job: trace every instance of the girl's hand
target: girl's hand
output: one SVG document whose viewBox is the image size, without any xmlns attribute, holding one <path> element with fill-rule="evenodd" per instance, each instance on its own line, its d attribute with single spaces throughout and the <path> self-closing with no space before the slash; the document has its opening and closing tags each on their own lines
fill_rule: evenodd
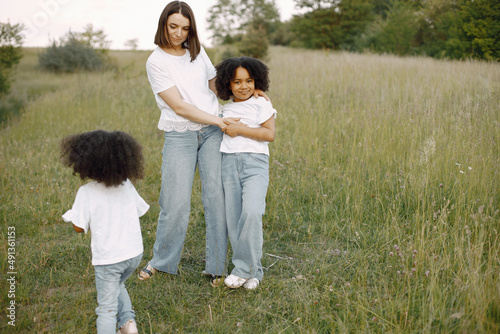
<svg viewBox="0 0 500 334">
<path fill-rule="evenodd" d="M 241 128 L 248 127 L 246 124 L 237 122 L 239 123 L 236 123 L 225 126 L 224 132 L 225 134 L 230 136 L 231 137 L 235 137 L 240 135 L 240 131 L 239 131 Z"/>
<path fill-rule="evenodd" d="M 225 127 L 224 132 L 225 134 L 230 136 L 231 137 L 235 137 L 239 135 L 238 130 L 239 125 L 236 124 L 232 124 Z"/>
<path fill-rule="evenodd" d="M 75 232 L 80 233 L 84 233 L 84 229 L 81 228 L 73 224 L 73 228 Z"/>
<path fill-rule="evenodd" d="M 223 124 L 218 126 L 220 127 L 222 132 L 226 132 L 225 131 L 228 125 L 235 124 L 243 124 L 239 122 L 240 118 L 229 117 L 221 119 Z"/>
<path fill-rule="evenodd" d="M 259 97 L 263 97 L 268 101 L 270 101 L 269 97 L 265 94 L 265 92 L 259 89 L 255 89 L 253 96 L 257 98 Z"/>
</svg>

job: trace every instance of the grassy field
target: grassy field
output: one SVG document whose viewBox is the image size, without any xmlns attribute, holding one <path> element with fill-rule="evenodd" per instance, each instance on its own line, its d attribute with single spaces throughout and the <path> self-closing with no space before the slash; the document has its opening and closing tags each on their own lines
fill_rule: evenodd
<svg viewBox="0 0 500 334">
<path fill-rule="evenodd" d="M 406 58 L 273 48 L 267 63 L 271 69 L 271 100 L 278 111 L 276 140 L 271 145 L 270 182 L 264 226 L 264 281 L 256 292 L 211 287 L 201 272 L 204 267 L 204 222 L 198 178 L 194 190 L 190 223 L 179 275 L 158 274 L 151 280 L 143 283 L 133 277 L 127 282 L 141 333 L 201 332 L 284 333 L 500 333 L 500 67 L 499 63 L 439 61 L 427 58 Z M 24 111 L 0 129 L 1 313 L 0 332 L 45 333 L 94 333 L 96 299 L 89 236 L 78 235 L 60 217 L 70 207 L 81 181 L 59 162 L 59 140 L 68 134 L 97 129 L 128 131 L 142 143 L 146 160 L 146 177 L 135 185 L 152 209 L 141 219 L 145 249 L 143 264 L 151 257 L 156 231 L 160 177 L 162 134 L 156 127 L 159 115 L 143 66 L 150 52 L 113 52 L 120 69 L 105 73 L 56 75 L 37 71 L 36 51 L 28 49 L 17 71 L 12 91 L 24 101 Z M 8 324 L 10 302 L 15 301 L 15 327 Z M 8 263 L 9 242 L 15 247 L 15 260 Z"/>
</svg>

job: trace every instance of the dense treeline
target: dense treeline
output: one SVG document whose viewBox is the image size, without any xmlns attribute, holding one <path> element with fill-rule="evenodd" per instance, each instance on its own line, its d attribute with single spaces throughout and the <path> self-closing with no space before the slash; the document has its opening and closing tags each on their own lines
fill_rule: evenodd
<svg viewBox="0 0 500 334">
<path fill-rule="evenodd" d="M 260 44 L 268 42 L 272 44 L 302 47 L 314 49 L 324 49 L 346 50 L 358 52 L 368 51 L 401 55 L 425 55 L 437 58 L 462 59 L 470 58 L 500 61 L 500 1 L 496 0 L 295 0 L 296 7 L 300 13 L 287 22 L 281 22 L 274 0 L 219 0 L 218 4 L 212 7 L 211 14 L 208 20 L 216 42 L 227 43 L 239 43 L 248 33 L 248 26 L 259 26 L 269 34 L 260 38 Z M 237 16 L 249 19 L 236 21 Z M 244 13 L 258 13 L 250 17 Z M 242 22 L 238 26 L 235 22 Z M 268 8 L 267 12 L 261 9 Z"/>
<path fill-rule="evenodd" d="M 385 0 L 341 0 L 319 1 L 301 0 L 296 2 L 301 9 L 311 9 L 306 14 L 294 17 L 289 26 L 297 38 L 293 41 L 309 48 L 327 48 L 360 51 L 367 49 L 378 52 L 394 53 L 399 55 L 422 54 L 440 58 L 445 57 L 454 59 L 469 58 L 491 59 L 500 60 L 500 1 L 486 0 L 405 0 L 401 1 Z"/>
</svg>

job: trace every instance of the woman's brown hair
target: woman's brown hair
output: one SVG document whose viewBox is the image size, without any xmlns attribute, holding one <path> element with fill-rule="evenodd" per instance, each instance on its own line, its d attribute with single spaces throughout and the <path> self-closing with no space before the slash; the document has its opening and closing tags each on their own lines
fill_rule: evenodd
<svg viewBox="0 0 500 334">
<path fill-rule="evenodd" d="M 155 36 L 154 43 L 160 47 L 169 47 L 171 44 L 170 37 L 166 29 L 168 17 L 173 14 L 179 13 L 190 21 L 190 26 L 188 36 L 182 47 L 188 49 L 191 57 L 191 61 L 195 60 L 200 52 L 201 47 L 198 36 L 194 14 L 192 10 L 188 4 L 182 1 L 173 1 L 167 4 L 159 18 L 158 27 Z"/>
</svg>

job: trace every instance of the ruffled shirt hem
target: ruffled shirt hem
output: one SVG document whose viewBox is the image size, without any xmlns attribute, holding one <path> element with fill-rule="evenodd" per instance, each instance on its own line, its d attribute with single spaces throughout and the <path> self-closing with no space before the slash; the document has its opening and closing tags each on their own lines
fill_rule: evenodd
<svg viewBox="0 0 500 334">
<path fill-rule="evenodd" d="M 208 126 L 208 125 L 204 124 L 196 123 L 189 122 L 176 124 L 163 119 L 160 119 L 158 125 L 158 129 L 159 129 L 166 132 L 173 132 L 171 131 L 179 132 L 184 133 L 182 132 L 193 131 L 198 131 Z"/>
</svg>

